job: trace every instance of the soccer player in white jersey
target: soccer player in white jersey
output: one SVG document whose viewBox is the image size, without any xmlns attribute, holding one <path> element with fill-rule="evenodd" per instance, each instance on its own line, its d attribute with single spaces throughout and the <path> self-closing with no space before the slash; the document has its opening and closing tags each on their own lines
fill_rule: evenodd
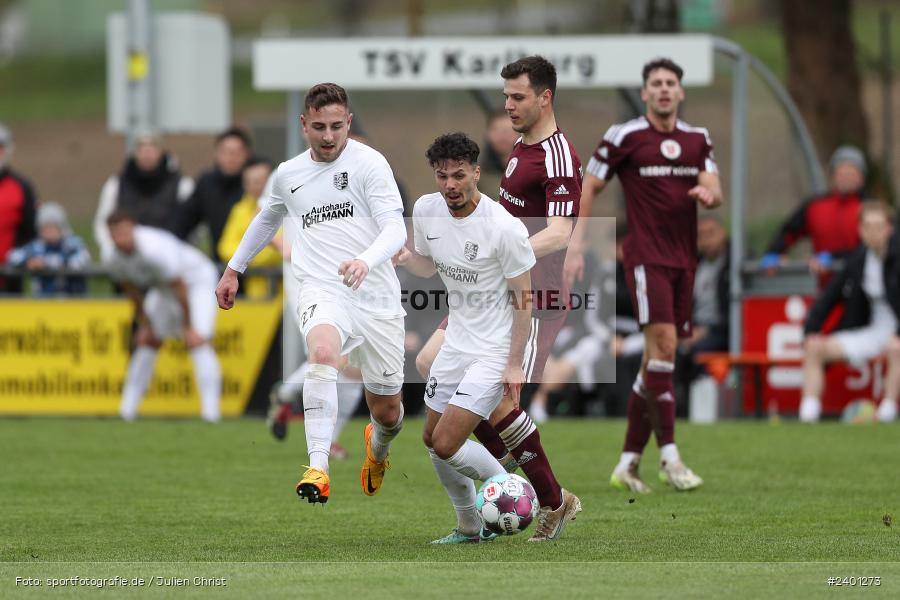
<svg viewBox="0 0 900 600">
<path fill-rule="evenodd" d="M 439 544 L 478 542 L 494 537 L 484 532 L 475 508 L 474 479 L 483 480 L 506 471 L 484 446 L 467 439 L 483 419 L 495 424 L 517 407 L 521 387 L 525 380 L 522 361 L 531 324 L 532 295 L 530 271 L 536 261 L 525 225 L 477 189 L 479 146 L 461 132 L 438 137 L 425 153 L 434 172 L 440 192 L 421 197 L 414 206 L 414 252 L 402 250 L 396 261 L 423 278 L 438 272 L 446 287 L 450 314 L 445 340 L 429 372 L 426 387 L 427 416 L 423 437 L 437 472 L 457 512 L 458 526 L 448 535 L 433 542 Z"/>
<path fill-rule="evenodd" d="M 136 419 L 140 404 L 151 381 L 159 348 L 167 337 L 182 337 L 190 353 L 201 398 L 201 415 L 204 420 L 214 422 L 220 420 L 221 369 L 211 343 L 213 337 L 216 312 L 214 297 L 217 275 L 216 267 L 202 252 L 162 229 L 137 225 L 133 217 L 123 210 L 116 210 L 106 219 L 114 247 L 106 262 L 112 279 L 120 283 L 135 305 L 138 327 L 135 337 L 136 347 L 129 363 L 120 406 L 120 417 L 129 421 Z"/>
<path fill-rule="evenodd" d="M 298 309 L 311 363 L 304 379 L 304 425 L 310 464 L 295 487 L 298 495 L 311 503 L 327 501 L 330 494 L 329 453 L 338 406 L 337 381 L 340 356 L 349 354 L 350 363 L 360 368 L 372 421 L 365 430 L 366 457 L 361 472 L 361 487 L 367 496 L 379 492 L 388 463 L 389 444 L 401 430 L 403 414 L 400 393 L 403 380 L 404 325 L 399 282 L 390 260 L 406 241 L 401 198 L 389 164 L 378 151 L 348 138 L 352 118 L 345 90 L 332 82 L 313 86 L 306 95 L 301 124 L 310 149 L 279 166 L 267 203 L 249 227 L 215 290 L 220 308 L 231 309 L 238 286 L 238 276 L 258 251 L 269 243 L 286 215 L 293 221 L 297 232 L 292 247 L 292 271 L 300 283 Z"/>
</svg>

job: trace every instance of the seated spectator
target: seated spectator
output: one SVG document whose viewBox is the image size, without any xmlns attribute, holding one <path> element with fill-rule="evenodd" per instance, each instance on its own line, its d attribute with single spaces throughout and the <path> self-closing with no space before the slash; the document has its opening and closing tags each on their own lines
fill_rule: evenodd
<svg viewBox="0 0 900 600">
<path fill-rule="evenodd" d="M 244 233 L 253 219 L 259 211 L 258 200 L 262 195 L 273 166 L 267 161 L 258 159 L 248 163 L 243 172 L 243 182 L 244 196 L 232 207 L 217 247 L 218 254 L 227 260 L 235 253 Z M 278 235 L 271 245 L 260 252 L 249 265 L 252 267 L 280 266 L 282 262 L 281 235 Z M 247 298 L 265 298 L 269 292 L 268 278 L 264 276 L 251 276 L 245 278 L 243 287 Z"/>
<path fill-rule="evenodd" d="M 7 128 L 0 124 L 0 264 L 5 263 L 9 252 L 15 247 L 22 246 L 34 239 L 36 235 L 35 226 L 36 196 L 30 183 L 9 166 L 14 151 L 13 136 Z M 22 277 L 0 277 L 0 293 L 22 293 Z"/>
<path fill-rule="evenodd" d="M 221 263 L 227 261 L 230 256 L 219 255 L 218 246 L 232 207 L 243 197 L 242 172 L 251 155 L 251 142 L 247 133 L 239 128 L 233 127 L 216 136 L 214 166 L 200 175 L 193 193 L 190 197 L 180 208 L 176 217 L 173 231 L 179 238 L 186 239 L 198 225 L 204 224 L 208 227 L 211 241 L 210 254 L 214 261 Z"/>
<path fill-rule="evenodd" d="M 700 216 L 698 220 L 698 249 L 700 257 L 695 277 L 694 285 L 693 326 L 692 337 L 682 341 L 680 350 L 687 359 L 687 384 L 701 373 L 702 369 L 693 364 L 693 355 L 702 352 L 723 352 L 728 350 L 729 303 L 730 275 L 729 247 L 727 233 L 723 224 L 717 214 L 707 213 Z"/>
<path fill-rule="evenodd" d="M 612 365 L 612 339 L 615 316 L 613 303 L 615 297 L 611 292 L 614 264 L 603 265 L 589 249 L 585 254 L 585 277 L 577 282 L 572 294 L 578 301 L 573 303 L 573 310 L 563 328 L 558 335 L 546 364 L 542 381 L 532 396 L 528 412 L 534 422 L 541 424 L 549 419 L 548 405 L 549 395 L 561 391 L 568 383 L 578 383 L 581 392 L 589 393 L 596 390 L 598 371 L 604 358 Z"/>
<path fill-rule="evenodd" d="M 38 210 L 37 219 L 38 238 L 10 252 L 7 262 L 13 266 L 26 268 L 31 271 L 83 268 L 90 263 L 90 255 L 82 240 L 71 232 L 63 206 L 55 203 L 46 203 Z M 31 292 L 37 296 L 47 296 L 63 294 L 74 295 L 84 294 L 86 290 L 85 277 L 72 275 L 41 274 L 31 279 Z"/>
<path fill-rule="evenodd" d="M 894 421 L 897 415 L 897 398 L 900 391 L 900 338 L 898 334 L 898 318 L 900 314 L 900 251 L 897 238 L 893 233 L 891 208 L 881 202 L 866 202 L 861 210 L 858 225 L 863 245 L 848 256 L 844 268 L 832 279 L 811 308 L 805 325 L 803 394 L 799 414 L 800 421 L 814 422 L 820 419 L 825 365 L 843 360 L 855 365 L 862 365 L 882 353 L 887 354 L 888 369 L 884 386 L 884 397 L 879 406 L 877 415 L 880 421 Z M 826 318 L 839 303 L 843 303 L 844 311 L 832 334 L 823 335 L 821 331 Z"/>
<path fill-rule="evenodd" d="M 193 192 L 195 182 L 189 177 L 181 175 L 177 161 L 174 156 L 166 151 L 162 138 L 156 132 L 146 131 L 138 136 L 133 154 L 128 156 L 119 174 L 110 176 L 102 188 L 93 225 L 95 239 L 100 251 L 101 258 L 106 258 L 113 250 L 113 245 L 106 222 L 107 218 L 117 209 L 126 210 L 142 225 L 164 229 L 171 231 L 174 225 L 174 218 L 179 206 L 187 200 Z"/>
<path fill-rule="evenodd" d="M 810 271 L 818 277 L 819 288 L 823 288 L 829 279 L 830 266 L 834 259 L 844 257 L 856 249 L 860 241 L 857 225 L 861 202 L 861 195 L 866 175 L 866 162 L 862 151 L 852 146 L 841 146 L 833 154 L 830 161 L 831 178 L 829 191 L 823 195 L 811 198 L 804 202 L 782 226 L 771 242 L 759 265 L 771 273 L 784 261 L 786 252 L 798 241 L 806 237 L 810 238 L 814 254 L 809 261 Z"/>
</svg>

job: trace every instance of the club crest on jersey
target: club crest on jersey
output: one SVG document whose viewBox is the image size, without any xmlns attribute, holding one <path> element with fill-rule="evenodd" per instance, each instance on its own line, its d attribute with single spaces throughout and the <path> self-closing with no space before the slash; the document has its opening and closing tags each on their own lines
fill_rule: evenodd
<svg viewBox="0 0 900 600">
<path fill-rule="evenodd" d="M 464 251 L 464 255 L 469 261 L 473 261 L 477 256 L 479 245 L 467 240 Z"/>
<path fill-rule="evenodd" d="M 337 190 L 343 190 L 347 188 L 349 180 L 348 172 L 335 173 L 333 179 L 333 184 Z"/>
<path fill-rule="evenodd" d="M 670 160 L 674 160 L 680 157 L 682 152 L 680 144 L 676 141 L 668 138 L 661 143 L 660 150 L 664 157 Z"/>
<path fill-rule="evenodd" d="M 510 177 L 515 170 L 518 162 L 518 158 L 514 157 L 510 159 L 505 172 L 505 175 L 507 178 Z"/>
</svg>

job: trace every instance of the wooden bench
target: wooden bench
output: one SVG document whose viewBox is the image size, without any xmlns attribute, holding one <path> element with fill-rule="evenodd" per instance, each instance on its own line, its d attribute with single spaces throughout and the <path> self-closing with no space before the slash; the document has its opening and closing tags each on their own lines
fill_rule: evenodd
<svg viewBox="0 0 900 600">
<path fill-rule="evenodd" d="M 755 417 L 762 418 L 765 414 L 763 403 L 763 371 L 771 367 L 797 367 L 802 365 L 802 358 L 774 358 L 763 352 L 748 352 L 740 353 L 718 352 L 706 352 L 695 355 L 694 359 L 696 363 L 704 365 L 708 373 L 721 384 L 725 381 L 730 371 L 733 367 L 750 369 L 752 373 L 755 398 Z M 738 397 L 742 399 L 742 390 Z"/>
</svg>

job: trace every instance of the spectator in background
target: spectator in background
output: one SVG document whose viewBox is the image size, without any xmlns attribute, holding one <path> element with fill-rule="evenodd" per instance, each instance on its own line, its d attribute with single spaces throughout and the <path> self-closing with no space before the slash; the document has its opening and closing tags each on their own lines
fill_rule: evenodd
<svg viewBox="0 0 900 600">
<path fill-rule="evenodd" d="M 166 151 L 163 140 L 159 134 L 153 131 L 147 131 L 138 135 L 133 155 L 128 156 L 119 174 L 110 176 L 102 188 L 93 224 L 94 235 L 100 251 L 101 259 L 106 259 L 114 250 L 106 220 L 117 208 L 125 210 L 134 217 L 139 224 L 172 231 L 177 210 L 190 196 L 194 189 L 194 181 L 180 173 L 177 159 Z"/>
<path fill-rule="evenodd" d="M 898 328 L 900 317 L 900 254 L 897 237 L 893 235 L 893 221 L 890 207 L 882 202 L 866 202 L 859 213 L 858 228 L 863 245 L 847 257 L 843 270 L 835 275 L 811 308 L 805 325 L 803 394 L 798 418 L 805 422 L 817 422 L 821 414 L 821 396 L 824 384 L 824 367 L 831 362 L 846 361 L 860 366 L 884 352 L 887 356 L 888 368 L 884 385 L 884 397 L 879 406 L 877 415 L 880 421 L 894 421 L 897 415 L 897 400 L 900 389 L 900 340 Z M 844 311 L 832 334 L 824 336 L 821 332 L 826 318 L 839 303 L 843 303 Z"/>
<path fill-rule="evenodd" d="M 823 195 L 814 197 L 804 202 L 783 225 L 771 242 L 759 265 L 771 274 L 785 259 L 785 254 L 796 242 L 805 237 L 810 237 L 814 255 L 809 259 L 810 270 L 818 277 L 819 287 L 823 288 L 828 281 L 830 268 L 834 259 L 843 258 L 856 249 L 860 242 L 858 220 L 867 167 L 862 151 L 854 146 L 845 145 L 836 149 L 830 160 L 831 179 L 829 191 Z"/>
<path fill-rule="evenodd" d="M 623 243 L 627 235 L 627 226 L 620 221 L 616 226 L 615 305 L 614 334 L 612 341 L 612 351 L 615 358 L 616 379 L 614 383 L 607 387 L 605 404 L 609 415 L 624 415 L 633 383 L 640 369 L 644 347 L 644 339 L 634 311 L 624 265 Z"/>
<path fill-rule="evenodd" d="M 485 133 L 485 139 L 483 156 L 480 161 L 481 171 L 480 189 L 485 190 L 490 197 L 495 197 L 499 190 L 500 180 L 507 167 L 511 153 L 520 134 L 513 129 L 511 119 L 505 110 L 501 109 L 491 113 L 488 118 Z"/>
<path fill-rule="evenodd" d="M 29 182 L 11 169 L 9 165 L 14 151 L 13 136 L 9 130 L 0 123 L 0 264 L 5 263 L 9 252 L 15 247 L 22 246 L 35 238 L 36 196 Z M 22 293 L 22 277 L 0 277 L 0 293 Z"/>
<path fill-rule="evenodd" d="M 682 341 L 680 349 L 687 362 L 687 384 L 700 373 L 700 369 L 693 364 L 693 355 L 702 352 L 722 352 L 728 350 L 729 300 L 729 259 L 727 231 L 718 215 L 711 213 L 698 217 L 698 243 L 699 261 L 694 283 L 693 303 L 693 326 L 692 336 Z"/>
<path fill-rule="evenodd" d="M 72 233 L 63 207 L 56 203 L 44 203 L 37 213 L 37 222 L 38 238 L 25 245 L 10 251 L 7 263 L 16 267 L 24 267 L 31 271 L 62 269 L 81 269 L 90 263 L 91 257 L 81 238 Z M 86 290 L 85 278 L 81 276 L 47 275 L 39 275 L 31 279 L 31 292 L 37 296 L 47 296 L 63 294 L 74 295 L 84 294 Z"/>
<path fill-rule="evenodd" d="M 224 262 L 230 257 L 219 255 L 218 246 L 229 215 L 233 206 L 243 197 L 242 172 L 251 155 L 251 143 L 248 134 L 240 128 L 234 127 L 223 132 L 216 137 L 214 160 L 214 166 L 200 176 L 193 194 L 181 207 L 176 218 L 174 233 L 183 239 L 187 238 L 199 224 L 204 223 L 208 226 L 211 240 L 210 254 L 215 262 Z"/>
<path fill-rule="evenodd" d="M 244 193 L 243 197 L 232 207 L 217 247 L 219 256 L 228 257 L 233 255 L 250 223 L 259 211 L 258 201 L 263 194 L 267 181 L 273 169 L 272 165 L 268 160 L 256 159 L 248 163 L 244 169 L 242 178 Z M 262 250 L 249 265 L 252 267 L 281 266 L 283 248 L 282 235 L 277 235 L 269 247 Z M 269 291 L 268 278 L 264 276 L 253 276 L 245 278 L 244 289 L 247 298 L 265 298 Z"/>
</svg>

